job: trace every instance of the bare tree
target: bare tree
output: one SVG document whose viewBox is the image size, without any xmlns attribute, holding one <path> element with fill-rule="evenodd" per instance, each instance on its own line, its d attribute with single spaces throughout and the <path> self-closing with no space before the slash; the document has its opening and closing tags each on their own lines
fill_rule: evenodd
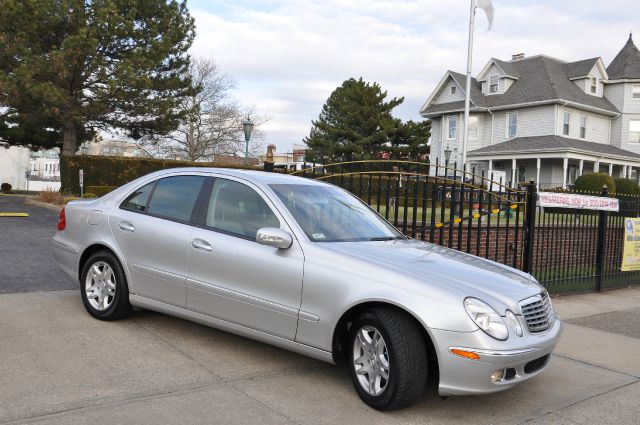
<svg viewBox="0 0 640 425">
<path fill-rule="evenodd" d="M 229 76 L 220 72 L 215 62 L 210 59 L 195 58 L 191 60 L 190 71 L 194 84 L 201 89 L 198 93 L 186 99 L 180 107 L 190 112 L 177 130 L 168 136 L 160 138 L 146 138 L 138 144 L 149 156 L 200 161 L 215 161 L 215 155 L 236 156 L 240 157 L 244 155 L 244 135 L 241 124 L 249 115 L 255 125 L 251 140 L 252 153 L 257 151 L 263 136 L 259 126 L 268 120 L 267 118 L 256 115 L 252 108 L 241 107 L 231 96 L 230 92 L 233 88 L 233 83 Z"/>
</svg>

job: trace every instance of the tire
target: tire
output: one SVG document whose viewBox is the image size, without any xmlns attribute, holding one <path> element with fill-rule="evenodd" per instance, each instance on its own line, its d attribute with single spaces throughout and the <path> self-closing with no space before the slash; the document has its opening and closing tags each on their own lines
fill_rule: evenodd
<svg viewBox="0 0 640 425">
<path fill-rule="evenodd" d="M 367 310 L 354 321 L 349 329 L 347 350 L 348 354 L 348 366 L 355 390 L 365 403 L 378 410 L 391 410 L 405 407 L 413 403 L 424 391 L 426 385 L 428 372 L 428 358 L 426 342 L 419 326 L 412 317 L 396 309 L 381 307 L 375 307 Z M 377 333 L 382 338 L 376 341 Z M 363 340 L 370 344 L 363 344 Z"/>
<path fill-rule="evenodd" d="M 125 273 L 118 259 L 110 251 L 98 251 L 90 256 L 83 268 L 80 280 L 80 290 L 83 303 L 89 314 L 98 319 L 108 321 L 126 318 L 134 312 L 129 302 L 129 293 Z"/>
</svg>

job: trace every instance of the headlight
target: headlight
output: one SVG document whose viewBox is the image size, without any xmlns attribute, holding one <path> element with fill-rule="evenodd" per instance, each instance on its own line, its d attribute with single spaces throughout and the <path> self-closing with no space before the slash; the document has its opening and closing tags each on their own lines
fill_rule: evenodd
<svg viewBox="0 0 640 425">
<path fill-rule="evenodd" d="M 486 333 L 496 339 L 501 340 L 506 340 L 508 337 L 508 332 L 507 327 L 501 316 L 491 307 L 481 300 L 474 298 L 466 298 L 464 301 L 464 306 L 467 313 L 474 322 Z"/>
<path fill-rule="evenodd" d="M 521 337 L 523 334 L 523 330 L 521 325 L 520 322 L 517 317 L 512 311 L 508 310 L 506 312 L 506 316 L 507 322 L 512 330 L 519 336 Z"/>
</svg>

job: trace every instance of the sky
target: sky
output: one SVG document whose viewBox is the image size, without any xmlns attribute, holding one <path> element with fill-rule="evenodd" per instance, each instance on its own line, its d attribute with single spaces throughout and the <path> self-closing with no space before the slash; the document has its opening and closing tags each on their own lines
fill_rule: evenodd
<svg viewBox="0 0 640 425">
<path fill-rule="evenodd" d="M 193 56 L 214 59 L 222 72 L 231 76 L 235 86 L 232 94 L 241 104 L 254 107 L 257 113 L 270 118 L 262 127 L 265 137 L 263 144 L 274 143 L 278 152 L 290 152 L 294 143 L 299 144 L 309 133 L 313 120 L 317 119 L 324 103 L 335 88 L 351 77 L 379 83 L 390 97 L 404 97 L 404 102 L 392 111 L 395 116 L 404 120 L 420 120 L 419 109 L 448 69 L 465 73 L 470 0 L 367 1 L 363 0 L 266 0 L 262 1 L 188 0 L 187 4 L 196 24 L 197 35 L 191 50 Z M 640 21 L 637 17 L 638 0 L 492 0 L 495 9 L 493 28 L 488 32 L 485 14 L 477 10 L 472 75 L 476 76 L 491 57 L 509 60 L 512 54 L 524 53 L 528 56 L 544 54 L 568 61 L 599 57 L 608 65 L 625 43 L 631 30 L 640 43 Z"/>
</svg>

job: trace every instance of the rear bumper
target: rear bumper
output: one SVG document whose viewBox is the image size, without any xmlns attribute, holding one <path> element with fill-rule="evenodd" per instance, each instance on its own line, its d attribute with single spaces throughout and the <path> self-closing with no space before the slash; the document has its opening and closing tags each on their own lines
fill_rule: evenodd
<svg viewBox="0 0 640 425">
<path fill-rule="evenodd" d="M 78 279 L 78 270 L 79 252 L 78 248 L 61 237 L 61 236 L 57 234 L 52 237 L 53 255 L 56 262 L 63 271 L 73 279 L 77 281 Z"/>
<path fill-rule="evenodd" d="M 460 395 L 485 394 L 504 390 L 539 374 L 548 366 L 552 352 L 559 341 L 563 326 L 561 320 L 556 320 L 552 328 L 540 334 L 526 334 L 522 337 L 511 335 L 509 339 L 503 342 L 495 340 L 480 330 L 474 332 L 466 333 L 432 330 L 434 337 L 437 341 L 440 378 L 439 391 L 442 396 Z M 450 348 L 460 348 L 477 353 L 481 359 L 475 361 L 450 353 Z M 500 371 L 504 373 L 503 378 L 498 380 L 491 379 L 492 374 Z"/>
</svg>

